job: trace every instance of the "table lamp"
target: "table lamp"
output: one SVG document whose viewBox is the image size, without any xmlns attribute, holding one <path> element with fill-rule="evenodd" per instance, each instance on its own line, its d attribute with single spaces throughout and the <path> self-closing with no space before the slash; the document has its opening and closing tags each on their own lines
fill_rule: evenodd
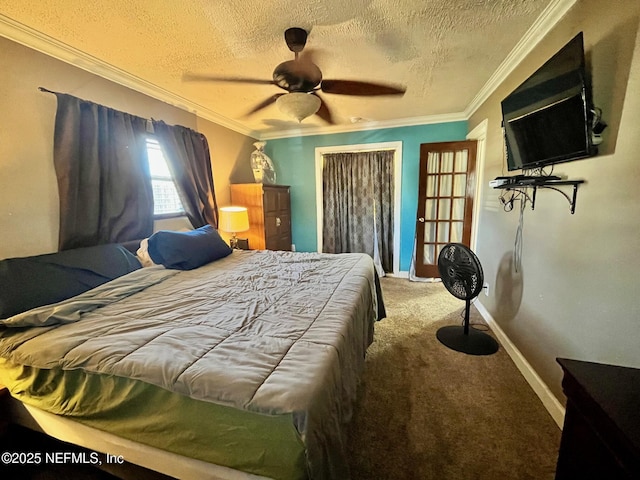
<svg viewBox="0 0 640 480">
<path fill-rule="evenodd" d="M 236 233 L 249 230 L 249 225 L 248 212 L 247 208 L 238 206 L 227 206 L 219 208 L 219 214 L 218 229 L 232 234 L 230 241 L 230 247 L 234 249 L 237 248 L 237 240 Z"/>
</svg>

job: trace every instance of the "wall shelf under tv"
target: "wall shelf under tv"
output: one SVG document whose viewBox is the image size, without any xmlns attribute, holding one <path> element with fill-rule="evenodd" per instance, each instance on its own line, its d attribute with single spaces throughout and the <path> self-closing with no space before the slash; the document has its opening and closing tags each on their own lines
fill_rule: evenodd
<svg viewBox="0 0 640 480">
<path fill-rule="evenodd" d="M 531 202 L 531 209 L 535 210 L 536 195 L 538 189 L 547 189 L 556 191 L 562 194 L 569 202 L 571 215 L 575 213 L 578 186 L 584 183 L 584 180 L 546 180 L 539 178 L 534 179 L 527 179 L 519 181 L 510 182 L 505 184 L 493 187 L 493 188 L 505 190 L 512 190 L 520 192 L 527 196 Z M 571 196 L 561 189 L 562 186 L 571 186 L 573 187 Z"/>
</svg>

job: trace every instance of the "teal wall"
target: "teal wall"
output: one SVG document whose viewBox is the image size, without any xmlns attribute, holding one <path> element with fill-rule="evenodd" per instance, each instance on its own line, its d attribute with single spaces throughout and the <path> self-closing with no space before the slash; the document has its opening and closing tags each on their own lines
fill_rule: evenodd
<svg viewBox="0 0 640 480">
<path fill-rule="evenodd" d="M 268 140 L 264 151 L 273 159 L 276 170 L 278 183 L 291 186 L 292 230 L 292 240 L 298 251 L 317 251 L 317 227 L 315 177 L 315 148 L 320 147 L 401 141 L 403 154 L 402 163 L 400 227 L 400 271 L 409 271 L 414 240 L 418 190 L 419 152 L 421 143 L 464 140 L 467 133 L 467 121 L 453 122 L 323 135 L 296 137 Z"/>
</svg>

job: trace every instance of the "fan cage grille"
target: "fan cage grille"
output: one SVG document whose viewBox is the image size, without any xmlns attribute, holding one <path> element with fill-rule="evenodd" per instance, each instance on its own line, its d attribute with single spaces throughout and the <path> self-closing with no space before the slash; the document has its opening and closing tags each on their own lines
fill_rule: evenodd
<svg viewBox="0 0 640 480">
<path fill-rule="evenodd" d="M 476 255 L 466 245 L 455 243 L 445 245 L 441 251 L 438 260 L 438 269 L 445 288 L 453 295 L 460 299 L 465 300 L 474 298 L 481 292 L 484 281 L 482 267 Z"/>
</svg>

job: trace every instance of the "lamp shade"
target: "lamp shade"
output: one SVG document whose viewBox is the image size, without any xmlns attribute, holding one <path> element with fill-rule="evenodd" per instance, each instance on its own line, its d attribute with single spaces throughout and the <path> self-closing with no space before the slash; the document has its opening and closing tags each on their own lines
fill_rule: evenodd
<svg viewBox="0 0 640 480">
<path fill-rule="evenodd" d="M 316 113 L 319 109 L 321 105 L 321 101 L 318 96 L 310 93 L 293 92 L 281 96 L 275 101 L 281 111 L 287 115 L 295 118 L 300 122 L 305 118 Z"/>
<path fill-rule="evenodd" d="M 245 231 L 249 229 L 248 209 L 244 207 L 234 206 L 228 206 L 226 207 L 220 207 L 219 212 L 218 229 L 227 232 L 233 233 Z"/>
</svg>

